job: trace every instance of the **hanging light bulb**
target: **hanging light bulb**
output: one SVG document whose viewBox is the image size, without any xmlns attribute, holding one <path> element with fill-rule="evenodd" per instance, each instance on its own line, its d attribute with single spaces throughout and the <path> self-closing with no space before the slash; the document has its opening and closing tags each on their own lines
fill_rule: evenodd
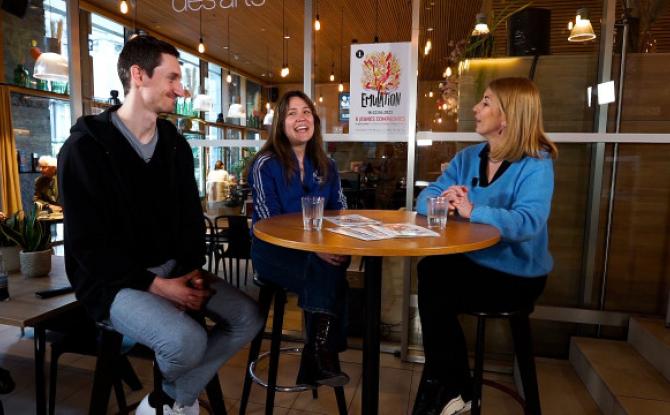
<svg viewBox="0 0 670 415">
<path fill-rule="evenodd" d="M 344 91 L 344 87 L 343 83 L 340 83 L 338 86 L 338 90 L 339 92 L 343 92 Z"/>
<path fill-rule="evenodd" d="M 285 78 L 286 77 L 289 75 L 289 68 L 286 64 L 281 70 L 280 75 Z"/>
<path fill-rule="evenodd" d="M 315 31 L 319 31 L 321 28 L 321 26 L 319 14 L 319 7 L 318 0 L 316 2 L 316 16 L 314 24 L 314 29 Z"/>
<path fill-rule="evenodd" d="M 452 74 L 452 70 L 450 66 L 449 65 L 446 69 L 445 74 L 446 74 L 446 78 L 450 77 Z"/>
<path fill-rule="evenodd" d="M 232 81 L 232 76 L 230 72 L 230 70 L 229 70 L 227 75 L 226 77 L 226 81 L 227 83 L 231 83 Z"/>
<path fill-rule="evenodd" d="M 199 44 L 197 49 L 199 53 L 203 54 L 206 50 L 203 39 L 202 24 L 202 8 L 200 9 L 199 18 L 199 36 L 200 34 Z"/>
<path fill-rule="evenodd" d="M 432 49 L 432 43 L 430 39 L 428 39 L 424 47 L 424 56 L 425 56 L 429 54 L 431 49 Z"/>
<path fill-rule="evenodd" d="M 120 11 L 123 14 L 127 14 L 129 10 L 129 8 L 128 4 L 126 0 L 122 0 L 119 5 Z"/>
<path fill-rule="evenodd" d="M 331 73 L 329 79 L 332 83 L 335 79 L 335 74 L 333 73 Z"/>
<path fill-rule="evenodd" d="M 431 89 L 428 94 L 428 97 L 432 98 L 434 95 L 433 90 Z"/>
<path fill-rule="evenodd" d="M 322 103 L 323 103 L 323 97 L 321 94 L 319 97 L 319 102 Z"/>
<path fill-rule="evenodd" d="M 271 107 L 270 103 L 268 102 L 265 104 L 266 110 L 269 110 Z"/>
</svg>

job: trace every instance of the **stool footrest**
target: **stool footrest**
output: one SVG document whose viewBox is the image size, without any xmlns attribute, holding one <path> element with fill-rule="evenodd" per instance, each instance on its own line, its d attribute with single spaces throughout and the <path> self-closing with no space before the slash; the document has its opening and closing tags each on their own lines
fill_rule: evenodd
<svg viewBox="0 0 670 415">
<path fill-rule="evenodd" d="M 315 386 L 303 384 L 301 385 L 291 385 L 287 386 L 283 385 L 276 385 L 270 388 L 267 382 L 262 379 L 255 373 L 256 365 L 263 359 L 269 356 L 270 352 L 269 351 L 260 354 L 257 359 L 250 364 L 248 369 L 251 377 L 254 382 L 265 388 L 269 388 L 277 392 L 299 392 L 316 389 Z M 302 352 L 302 348 L 296 347 L 286 347 L 284 348 L 280 348 L 280 353 L 287 353 L 298 354 Z"/>
</svg>

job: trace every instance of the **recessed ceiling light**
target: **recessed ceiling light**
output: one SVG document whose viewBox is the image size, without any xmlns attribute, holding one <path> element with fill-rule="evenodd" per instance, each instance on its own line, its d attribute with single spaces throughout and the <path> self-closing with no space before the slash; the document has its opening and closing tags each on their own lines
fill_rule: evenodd
<svg viewBox="0 0 670 415">
<path fill-rule="evenodd" d="M 425 30 L 429 31 L 427 32 L 431 32 L 435 29 L 433 27 L 429 27 Z"/>
<path fill-rule="evenodd" d="M 283 38 L 286 39 L 290 39 L 291 38 L 290 35 L 284 35 Z"/>
</svg>

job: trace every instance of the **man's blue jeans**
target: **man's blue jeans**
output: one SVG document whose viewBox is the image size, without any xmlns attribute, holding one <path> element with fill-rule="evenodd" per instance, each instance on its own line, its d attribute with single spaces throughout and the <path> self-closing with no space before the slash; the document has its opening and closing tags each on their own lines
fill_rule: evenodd
<svg viewBox="0 0 670 415">
<path fill-rule="evenodd" d="M 208 301 L 203 311 L 205 315 L 215 321 L 216 325 L 209 333 L 196 321 L 169 301 L 157 295 L 144 291 L 125 288 L 117 293 L 110 310 L 110 319 L 115 330 L 154 350 L 158 364 L 164 378 L 163 390 L 181 405 L 191 405 L 222 365 L 254 337 L 264 325 L 256 303 L 250 298 L 221 279 L 210 286 L 217 291 Z"/>
<path fill-rule="evenodd" d="M 349 264 L 348 262 L 339 266 L 329 264 L 322 260 L 314 253 L 281 247 L 253 238 L 251 253 L 254 269 L 261 280 L 271 282 L 297 294 L 299 300 L 298 305 L 305 311 L 309 313 L 324 313 L 338 318 L 339 333 L 336 346 L 338 350 L 345 349 L 346 340 L 347 308 L 347 296 L 348 284 L 346 278 L 346 270 Z M 305 324 L 309 331 L 310 324 L 308 320 Z"/>
</svg>

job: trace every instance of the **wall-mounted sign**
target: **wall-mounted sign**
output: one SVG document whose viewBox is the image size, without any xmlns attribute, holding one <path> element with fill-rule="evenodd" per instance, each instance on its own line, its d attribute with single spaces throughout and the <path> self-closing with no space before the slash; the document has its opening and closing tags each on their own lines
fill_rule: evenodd
<svg viewBox="0 0 670 415">
<path fill-rule="evenodd" d="M 351 102 L 349 125 L 349 134 L 359 137 L 366 137 L 395 138 L 408 136 L 409 100 L 409 82 L 411 59 L 411 46 L 409 42 L 389 43 L 355 44 L 351 46 L 350 88 Z"/>
<path fill-rule="evenodd" d="M 179 13 L 187 11 L 198 11 L 202 9 L 211 10 L 217 7 L 224 9 L 231 9 L 239 7 L 240 5 L 250 7 L 260 7 L 266 4 L 266 0 L 172 0 L 172 7 L 174 11 Z"/>
</svg>

